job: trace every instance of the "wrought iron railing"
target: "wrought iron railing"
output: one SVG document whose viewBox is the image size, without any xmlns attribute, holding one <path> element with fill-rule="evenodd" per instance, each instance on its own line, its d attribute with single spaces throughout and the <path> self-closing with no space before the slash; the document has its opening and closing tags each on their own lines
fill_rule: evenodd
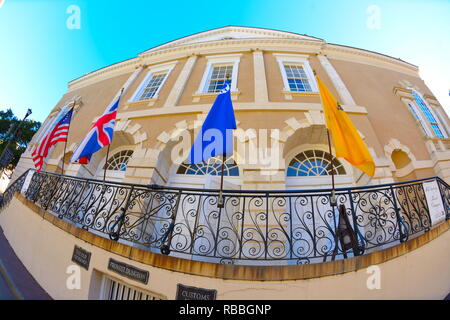
<svg viewBox="0 0 450 320">
<path fill-rule="evenodd" d="M 27 176 L 30 171 L 31 170 L 28 170 L 20 176 L 9 185 L 5 191 L 1 196 L 0 201 L 0 210 L 4 208 L 10 201 L 13 197 L 16 192 L 20 193 L 22 189 Z"/>
<path fill-rule="evenodd" d="M 337 237 L 340 210 L 330 204 L 331 190 L 297 191 L 224 191 L 225 203 L 223 209 L 217 206 L 219 194 L 217 190 L 212 190 L 150 186 L 110 182 L 49 173 L 34 173 L 25 194 L 26 198 L 57 216 L 91 232 L 144 249 L 184 258 L 221 263 L 252 264 L 295 264 L 312 263 L 366 253 L 392 246 L 428 231 L 433 227 L 423 183 L 435 181 L 444 207 L 446 219 L 450 219 L 450 186 L 438 177 L 395 184 L 336 189 L 337 206 L 344 205 L 343 212 L 350 224 L 357 243 L 353 248 L 344 250 L 343 242 Z M 9 201 L 13 193 L 20 190 L 24 179 L 24 174 L 6 191 L 4 201 Z"/>
</svg>

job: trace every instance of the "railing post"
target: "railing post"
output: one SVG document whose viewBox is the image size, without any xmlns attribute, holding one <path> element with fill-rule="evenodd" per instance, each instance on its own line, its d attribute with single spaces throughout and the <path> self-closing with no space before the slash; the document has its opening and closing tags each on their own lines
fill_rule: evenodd
<svg viewBox="0 0 450 320">
<path fill-rule="evenodd" d="M 61 187 L 64 183 L 64 176 L 60 175 L 56 183 L 56 186 L 54 186 L 54 192 L 51 192 L 51 195 L 49 199 L 45 205 L 44 208 L 44 210 L 47 210 L 50 203 L 54 196 L 58 193 L 59 189 L 58 185 L 60 181 L 62 182 L 61 185 Z"/>
<path fill-rule="evenodd" d="M 109 234 L 110 239 L 114 241 L 118 241 L 120 237 L 120 232 L 123 225 L 128 207 L 130 203 L 131 196 L 133 192 L 134 188 L 134 186 L 132 186 L 126 200 L 125 205 L 124 207 L 120 208 L 122 212 L 118 219 L 117 220 L 111 227 Z M 118 225 L 117 231 L 113 231 L 117 225 Z"/>
<path fill-rule="evenodd" d="M 162 244 L 160 249 L 161 253 L 165 255 L 169 255 L 171 251 L 170 248 L 173 235 L 173 232 L 175 224 L 177 214 L 182 192 L 180 189 L 178 192 L 177 198 L 171 217 L 171 223 L 168 228 L 161 241 Z"/>
<path fill-rule="evenodd" d="M 442 190 L 441 186 L 446 187 L 447 187 L 446 185 L 442 183 L 441 179 L 437 178 L 436 177 L 436 181 L 438 185 L 438 187 L 440 194 L 441 198 L 444 208 L 446 211 L 446 220 L 449 220 L 450 218 L 450 209 L 448 206 L 448 200 L 446 201 L 443 193 Z"/>
<path fill-rule="evenodd" d="M 408 239 L 408 235 L 403 233 L 402 227 L 404 224 L 405 223 L 401 216 L 399 212 L 399 209 L 397 203 L 395 192 L 392 186 L 390 186 L 390 188 L 393 200 L 394 208 L 396 215 L 399 231 L 400 238 L 400 242 L 404 242 Z"/>
<path fill-rule="evenodd" d="M 358 238 L 360 238 L 361 242 L 360 244 L 358 240 L 357 241 L 357 248 L 358 249 L 353 252 L 355 256 L 358 256 L 363 254 L 365 250 L 365 245 L 364 240 L 365 240 L 360 231 L 357 222 L 356 213 L 354 207 L 351 190 L 348 190 L 348 193 L 350 205 L 352 216 L 354 230 L 357 237 Z"/>
</svg>

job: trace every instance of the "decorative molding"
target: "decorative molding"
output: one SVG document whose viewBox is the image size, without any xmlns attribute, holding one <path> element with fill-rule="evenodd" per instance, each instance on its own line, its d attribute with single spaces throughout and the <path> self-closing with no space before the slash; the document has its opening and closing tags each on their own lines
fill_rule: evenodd
<svg viewBox="0 0 450 320">
<path fill-rule="evenodd" d="M 158 99 L 159 93 L 169 77 L 172 71 L 175 67 L 178 62 L 177 60 L 167 63 L 159 64 L 147 67 L 147 74 L 141 82 L 128 102 L 129 105 L 134 102 L 139 102 L 139 98 L 142 94 L 148 84 L 152 79 L 154 74 L 161 72 L 166 72 L 165 76 L 159 86 L 157 90 L 151 99 L 146 99 L 149 106 L 153 106 L 156 100 Z"/>
<path fill-rule="evenodd" d="M 301 65 L 305 73 L 308 78 L 308 82 L 311 88 L 311 92 L 300 92 L 303 93 L 318 93 L 318 87 L 313 72 L 308 60 L 310 55 L 297 54 L 273 53 L 273 57 L 274 56 L 278 62 L 284 85 L 283 93 L 285 93 L 285 98 L 291 101 L 293 93 L 294 95 L 298 91 L 291 91 L 289 85 L 285 68 L 285 64 L 292 64 Z"/>
<path fill-rule="evenodd" d="M 207 60 L 206 68 L 205 68 L 202 79 L 196 93 L 194 95 L 194 100 L 196 100 L 195 96 L 198 95 L 209 94 L 207 91 L 208 83 L 206 83 L 210 80 L 212 72 L 215 66 L 219 64 L 232 64 L 233 68 L 231 76 L 231 93 L 238 91 L 237 86 L 239 68 L 240 60 L 242 54 L 231 54 L 211 55 L 204 56 Z"/>
<path fill-rule="evenodd" d="M 342 59 L 354 62 L 367 63 L 377 66 L 395 70 L 401 72 L 418 76 L 418 67 L 401 60 L 378 53 L 356 48 L 326 43 L 322 40 L 293 38 L 285 37 L 287 38 L 250 38 L 213 41 L 187 44 L 170 47 L 161 47 L 157 50 L 151 50 L 141 53 L 137 57 L 105 67 L 89 73 L 69 82 L 69 92 L 113 76 L 123 74 L 141 66 L 147 64 L 163 63 L 164 62 L 188 57 L 194 54 L 206 54 L 230 52 L 244 52 L 256 47 L 261 50 L 283 52 L 319 54 L 327 54 L 329 58 Z"/>
<path fill-rule="evenodd" d="M 219 93 L 213 92 L 215 93 L 196 93 L 192 95 L 193 99 L 192 102 L 195 103 L 200 102 L 201 98 L 205 98 L 216 97 Z M 231 99 L 234 101 L 236 101 L 241 93 L 238 89 L 237 91 L 231 91 Z"/>
<path fill-rule="evenodd" d="M 318 58 L 321 64 L 327 73 L 338 93 L 342 103 L 349 105 L 356 105 L 354 100 L 346 86 L 333 66 L 329 61 L 326 56 L 322 55 L 318 55 Z"/>
<path fill-rule="evenodd" d="M 260 50 L 253 50 L 253 57 L 254 85 L 255 99 L 255 103 L 265 103 L 269 101 L 268 94 L 267 80 L 266 78 L 265 65 L 263 52 Z"/>
</svg>

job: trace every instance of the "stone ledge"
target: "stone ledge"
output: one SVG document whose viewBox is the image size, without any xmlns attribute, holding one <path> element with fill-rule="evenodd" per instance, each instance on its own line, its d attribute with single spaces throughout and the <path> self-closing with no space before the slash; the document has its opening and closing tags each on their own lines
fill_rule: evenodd
<svg viewBox="0 0 450 320">
<path fill-rule="evenodd" d="M 218 264 L 184 259 L 162 255 L 126 245 L 95 235 L 90 232 L 77 227 L 47 212 L 28 200 L 22 194 L 16 193 L 15 197 L 34 212 L 62 230 L 88 243 L 131 260 L 155 267 L 177 272 L 227 280 L 272 281 L 303 280 L 335 275 L 356 271 L 372 265 L 380 264 L 404 255 L 424 245 L 437 238 L 450 229 L 450 221 L 446 221 L 423 235 L 396 246 L 361 256 L 340 260 L 306 265 L 286 266 L 250 266 Z"/>
</svg>

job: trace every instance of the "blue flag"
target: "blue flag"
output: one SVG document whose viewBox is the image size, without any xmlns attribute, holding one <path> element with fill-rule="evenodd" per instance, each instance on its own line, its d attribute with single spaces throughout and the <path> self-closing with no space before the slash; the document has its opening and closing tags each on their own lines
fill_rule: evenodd
<svg viewBox="0 0 450 320">
<path fill-rule="evenodd" d="M 233 107 L 231 99 L 231 88 L 230 81 L 227 80 L 224 84 L 222 89 L 216 99 L 203 124 L 201 130 L 198 134 L 190 151 L 188 159 L 188 163 L 193 164 L 203 162 L 211 157 L 215 157 L 221 155 L 231 156 L 233 153 L 233 134 L 232 130 L 236 128 L 236 124 Z"/>
</svg>

